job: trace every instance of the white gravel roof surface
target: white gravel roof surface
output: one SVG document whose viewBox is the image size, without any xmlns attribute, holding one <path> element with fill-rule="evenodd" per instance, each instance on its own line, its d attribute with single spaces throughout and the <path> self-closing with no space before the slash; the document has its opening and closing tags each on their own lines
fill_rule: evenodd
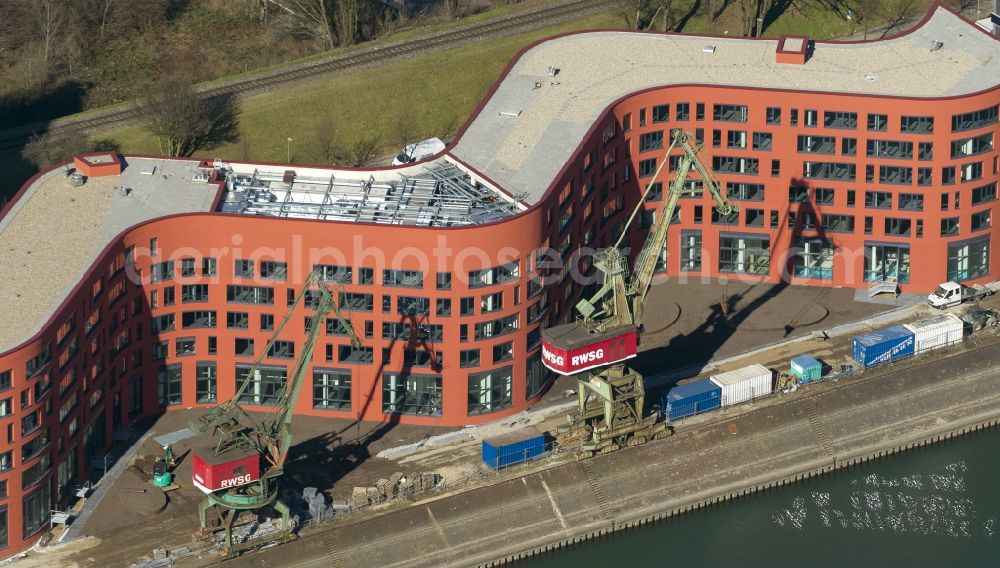
<svg viewBox="0 0 1000 568">
<path fill-rule="evenodd" d="M 922 98 L 962 95 L 995 87 L 1000 80 L 1000 42 L 940 6 L 922 26 L 901 37 L 865 43 L 817 43 L 806 65 L 776 63 L 777 39 L 759 40 L 621 32 L 595 32 L 575 34 L 543 42 L 522 55 L 450 152 L 511 193 L 526 195 L 525 202 L 537 203 L 600 114 L 613 102 L 634 91 L 674 84 L 700 84 Z M 550 66 L 559 69 L 554 78 L 548 74 Z M 930 50 L 935 41 L 943 44 L 939 50 Z M 706 53 L 707 44 L 715 47 L 714 53 Z"/>
</svg>

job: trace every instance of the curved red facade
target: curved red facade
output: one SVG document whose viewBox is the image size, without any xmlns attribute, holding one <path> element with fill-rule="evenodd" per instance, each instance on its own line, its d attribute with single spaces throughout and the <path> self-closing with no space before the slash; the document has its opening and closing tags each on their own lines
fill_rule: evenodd
<svg viewBox="0 0 1000 568">
<path fill-rule="evenodd" d="M 207 405 L 234 395 L 237 374 L 259 354 L 307 273 L 317 265 L 327 271 L 364 347 L 355 351 L 333 323 L 317 344 L 308 381 L 295 407 L 298 414 L 454 426 L 493 420 L 529 408 L 552 380 L 541 365 L 540 327 L 567 321 L 591 271 L 586 250 L 612 243 L 646 184 L 647 173 L 663 156 L 655 135 L 681 127 L 705 141 L 704 155 L 742 211 L 733 219 L 714 219 L 709 195 L 685 196 L 669 235 L 662 274 L 680 277 L 721 278 L 863 288 L 888 281 L 905 292 L 927 292 L 943 280 L 990 281 L 1000 268 L 991 253 L 998 179 L 998 86 L 966 96 L 930 99 L 674 84 L 627 95 L 606 109 L 537 203 L 502 221 L 459 228 L 434 228 L 203 213 L 175 215 L 137 225 L 115 237 L 37 335 L 0 356 L 0 387 L 5 387 L 7 436 L 0 441 L 0 481 L 6 489 L 7 554 L 25 549 L 48 525 L 48 510 L 68 500 L 67 487 L 85 475 L 90 458 L 104 454 L 116 429 L 173 407 Z M 295 318 L 249 390 L 245 404 L 266 406 L 303 342 L 306 311 Z M 641 247 L 646 231 L 631 231 L 632 249 Z M 641 226 L 659 207 L 654 193 Z"/>
</svg>

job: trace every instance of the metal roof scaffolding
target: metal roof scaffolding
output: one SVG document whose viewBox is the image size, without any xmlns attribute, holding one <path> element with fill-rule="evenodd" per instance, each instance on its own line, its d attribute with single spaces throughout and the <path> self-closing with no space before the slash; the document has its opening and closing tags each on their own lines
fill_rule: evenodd
<svg viewBox="0 0 1000 568">
<path fill-rule="evenodd" d="M 226 194 L 220 209 L 224 212 L 253 215 L 427 226 L 453 226 L 485 223 L 505 218 L 520 212 L 517 205 L 504 199 L 494 191 L 471 181 L 470 176 L 454 164 L 441 162 L 428 166 L 424 172 L 413 176 L 401 176 L 399 180 L 377 181 L 371 176 L 366 180 L 298 176 L 294 170 L 278 171 L 254 170 L 252 174 L 235 173 L 231 167 L 222 167 L 226 180 Z"/>
</svg>

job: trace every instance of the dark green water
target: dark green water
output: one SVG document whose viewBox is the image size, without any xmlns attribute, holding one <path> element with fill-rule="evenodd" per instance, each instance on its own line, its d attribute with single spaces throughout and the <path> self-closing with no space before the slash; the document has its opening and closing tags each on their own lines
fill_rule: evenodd
<svg viewBox="0 0 1000 568">
<path fill-rule="evenodd" d="M 797 566 L 812 568 L 897 567 L 1000 567 L 1000 445 L 1000 430 L 995 429 L 899 455 L 867 465 L 745 499 L 523 562 L 518 568 L 590 567 L 623 568 L 654 566 L 770 567 Z"/>
</svg>

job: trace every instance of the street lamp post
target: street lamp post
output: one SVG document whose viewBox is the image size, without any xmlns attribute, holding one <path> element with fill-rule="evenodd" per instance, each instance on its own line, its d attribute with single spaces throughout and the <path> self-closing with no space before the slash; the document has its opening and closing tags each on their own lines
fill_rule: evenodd
<svg viewBox="0 0 1000 568">
<path fill-rule="evenodd" d="M 291 143 L 293 140 L 293 138 L 289 137 L 287 139 L 287 155 L 286 162 L 289 163 L 291 162 L 291 153 L 290 149 Z"/>
</svg>

